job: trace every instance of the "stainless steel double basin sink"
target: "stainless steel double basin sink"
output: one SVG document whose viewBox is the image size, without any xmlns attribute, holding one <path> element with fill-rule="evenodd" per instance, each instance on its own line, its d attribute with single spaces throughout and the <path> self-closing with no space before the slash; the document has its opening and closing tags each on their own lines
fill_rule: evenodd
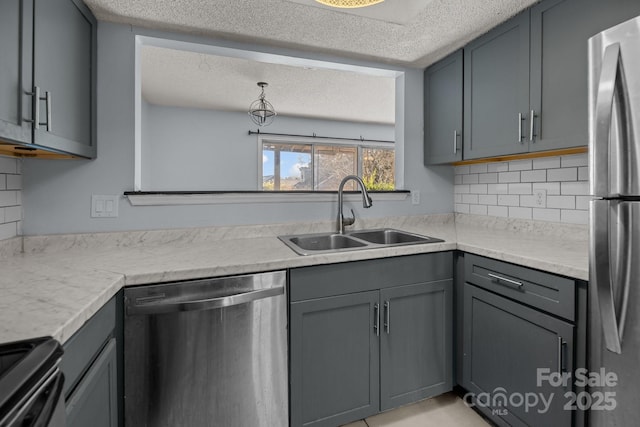
<svg viewBox="0 0 640 427">
<path fill-rule="evenodd" d="M 279 236 L 278 238 L 298 254 L 303 255 L 308 255 L 387 247 L 417 244 L 442 242 L 444 240 L 388 228 L 383 229 L 361 230 L 343 234 L 331 233 Z"/>
</svg>

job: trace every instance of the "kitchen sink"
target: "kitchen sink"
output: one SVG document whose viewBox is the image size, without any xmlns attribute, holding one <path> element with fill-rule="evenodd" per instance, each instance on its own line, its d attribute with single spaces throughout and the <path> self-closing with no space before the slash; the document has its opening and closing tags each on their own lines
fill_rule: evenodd
<svg viewBox="0 0 640 427">
<path fill-rule="evenodd" d="M 332 233 L 324 233 L 300 235 L 279 236 L 278 238 L 298 254 L 303 255 L 307 255 L 348 251 L 417 244 L 442 242 L 444 240 L 398 230 L 385 228 L 386 229 L 361 230 L 343 234 Z"/>
<path fill-rule="evenodd" d="M 366 246 L 366 243 L 353 239 L 344 235 L 336 234 L 322 234 L 318 235 L 297 237 L 292 237 L 289 241 L 300 248 L 306 251 L 319 251 L 334 250 L 358 248 L 361 247 Z"/>
</svg>

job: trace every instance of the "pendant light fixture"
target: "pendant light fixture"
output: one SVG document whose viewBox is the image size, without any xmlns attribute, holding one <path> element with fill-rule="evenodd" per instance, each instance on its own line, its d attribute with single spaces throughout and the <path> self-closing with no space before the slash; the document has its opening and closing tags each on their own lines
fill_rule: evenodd
<svg viewBox="0 0 640 427">
<path fill-rule="evenodd" d="M 264 82 L 258 82 L 257 84 L 261 89 L 261 93 L 258 99 L 256 100 L 250 105 L 248 113 L 252 121 L 259 126 L 266 126 L 272 123 L 273 119 L 277 115 L 272 104 L 268 102 L 265 98 L 264 88 L 268 86 L 268 83 Z"/>
<path fill-rule="evenodd" d="M 385 0 L 316 0 L 317 2 L 327 6 L 339 8 L 359 8 L 369 6 L 383 2 Z"/>
</svg>

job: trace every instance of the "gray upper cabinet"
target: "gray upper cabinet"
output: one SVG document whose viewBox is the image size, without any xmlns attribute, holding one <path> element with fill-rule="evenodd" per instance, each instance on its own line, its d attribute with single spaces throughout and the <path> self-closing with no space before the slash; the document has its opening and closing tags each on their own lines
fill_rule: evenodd
<svg viewBox="0 0 640 427">
<path fill-rule="evenodd" d="M 587 42 L 590 37 L 607 28 L 640 14 L 640 2 L 632 0 L 616 0 L 604 2 L 597 0 L 548 0 L 535 5 L 531 10 L 531 84 L 530 88 L 531 104 L 528 120 L 528 136 L 531 151 L 539 151 L 588 145 L 588 140 L 588 83 L 588 57 Z M 534 112 L 532 128 L 531 117 Z"/>
<path fill-rule="evenodd" d="M 8 0 L 1 3 L 0 50 L 3 58 L 0 75 L 0 140 L 6 144 L 19 144 L 13 147 L 15 154 L 50 152 L 93 159 L 96 154 L 96 110 L 97 22 L 87 7 L 79 0 L 27 0 L 21 1 Z M 12 153 L 5 145 L 2 154 Z"/>
<path fill-rule="evenodd" d="M 21 12 L 22 0 L 1 0 L 0 5 L 0 59 L 0 109 L 0 137 L 21 143 L 30 143 L 32 139 L 31 125 L 22 120 L 22 101 L 20 87 L 23 68 L 21 64 L 20 40 L 29 45 L 31 24 Z"/>
<path fill-rule="evenodd" d="M 464 50 L 464 159 L 471 159 L 526 152 L 528 148 L 525 138 L 525 123 L 529 102 L 529 11 L 527 10 L 470 43 Z"/>
<path fill-rule="evenodd" d="M 463 51 L 459 50 L 425 70 L 424 75 L 424 107 L 425 111 L 424 130 L 424 165 L 448 163 L 462 160 L 463 100 Z"/>
</svg>

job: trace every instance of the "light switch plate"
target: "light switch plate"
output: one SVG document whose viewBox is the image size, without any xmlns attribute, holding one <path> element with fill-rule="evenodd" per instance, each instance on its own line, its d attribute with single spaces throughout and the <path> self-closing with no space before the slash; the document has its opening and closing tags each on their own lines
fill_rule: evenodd
<svg viewBox="0 0 640 427">
<path fill-rule="evenodd" d="M 419 205 L 420 203 L 420 191 L 418 190 L 412 190 L 411 192 L 411 196 L 412 204 L 415 205 Z"/>
<path fill-rule="evenodd" d="M 119 195 L 92 195 L 91 210 L 91 218 L 109 218 L 118 217 L 118 207 Z"/>
</svg>

